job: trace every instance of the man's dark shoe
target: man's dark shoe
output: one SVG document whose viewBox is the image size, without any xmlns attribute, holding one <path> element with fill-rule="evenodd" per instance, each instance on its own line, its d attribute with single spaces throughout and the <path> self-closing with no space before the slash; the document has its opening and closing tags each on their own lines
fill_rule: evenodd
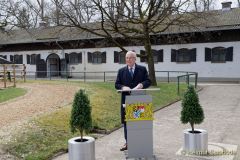
<svg viewBox="0 0 240 160">
<path fill-rule="evenodd" d="M 125 144 L 120 150 L 120 151 L 124 151 L 128 149 L 127 144 Z"/>
</svg>

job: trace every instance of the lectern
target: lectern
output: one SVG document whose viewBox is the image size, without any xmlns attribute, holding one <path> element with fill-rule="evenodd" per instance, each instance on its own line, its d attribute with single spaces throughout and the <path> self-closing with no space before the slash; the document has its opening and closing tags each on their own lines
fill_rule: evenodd
<svg viewBox="0 0 240 160">
<path fill-rule="evenodd" d="M 127 90 L 117 90 L 120 92 L 128 92 L 131 94 L 127 96 L 126 95 L 125 106 L 125 111 L 126 113 L 125 118 L 127 126 L 127 134 L 128 154 L 128 158 L 152 158 L 153 156 L 153 110 L 152 97 L 151 95 L 147 95 L 146 91 L 158 91 L 161 89 L 157 88 L 153 88 L 155 89 L 149 89 Z"/>
</svg>

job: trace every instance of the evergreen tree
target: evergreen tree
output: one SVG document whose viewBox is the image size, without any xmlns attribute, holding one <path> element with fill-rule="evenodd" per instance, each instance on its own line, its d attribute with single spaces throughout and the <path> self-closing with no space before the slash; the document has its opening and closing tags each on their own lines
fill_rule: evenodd
<svg viewBox="0 0 240 160">
<path fill-rule="evenodd" d="M 88 134 L 92 126 L 91 109 L 90 102 L 87 95 L 84 91 L 85 90 L 79 90 L 75 95 L 74 101 L 72 107 L 70 123 L 70 125 L 72 133 L 74 133 L 78 130 L 80 133 L 81 137 L 81 141 L 83 141 L 83 135 L 84 131 L 87 135 Z"/>
<path fill-rule="evenodd" d="M 199 103 L 199 99 L 197 94 L 193 86 L 189 86 L 188 89 L 185 94 L 183 98 L 181 106 L 182 106 L 181 117 L 181 121 L 183 124 L 190 123 L 192 129 L 192 133 L 194 133 L 194 124 L 199 124 L 203 122 L 204 118 L 204 113 L 202 108 L 200 104 Z"/>
</svg>

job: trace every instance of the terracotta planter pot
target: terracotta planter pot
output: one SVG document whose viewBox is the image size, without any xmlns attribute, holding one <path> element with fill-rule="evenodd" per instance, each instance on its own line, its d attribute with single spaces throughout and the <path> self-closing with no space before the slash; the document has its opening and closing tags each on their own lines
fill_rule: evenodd
<svg viewBox="0 0 240 160">
<path fill-rule="evenodd" d="M 69 160 L 95 160 L 95 139 L 91 137 L 85 136 L 83 137 L 84 141 L 85 142 L 80 142 L 80 137 L 75 137 L 69 140 L 68 143 L 69 156 Z"/>
</svg>

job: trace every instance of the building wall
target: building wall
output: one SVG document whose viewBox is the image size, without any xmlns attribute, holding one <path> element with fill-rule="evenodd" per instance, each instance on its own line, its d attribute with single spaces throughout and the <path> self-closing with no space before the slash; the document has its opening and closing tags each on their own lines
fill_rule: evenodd
<svg viewBox="0 0 240 160">
<path fill-rule="evenodd" d="M 163 62 L 155 63 L 155 71 L 185 71 L 198 72 L 200 78 L 205 78 L 209 77 L 214 78 L 235 78 L 240 79 L 240 68 L 239 70 L 240 62 L 240 41 L 233 42 L 229 42 L 207 43 L 199 43 L 185 44 L 163 45 L 153 45 L 152 48 L 158 50 L 163 49 Z M 74 49 L 68 49 L 64 50 L 64 53 L 68 53 L 75 52 L 79 53 L 82 52 L 82 63 L 75 65 L 69 65 L 69 70 L 72 72 L 81 72 L 85 71 L 90 72 L 113 71 L 117 71 L 121 67 L 126 66 L 123 64 L 114 63 L 114 51 L 120 51 L 120 49 L 116 47 L 111 47 L 107 48 L 96 48 Z M 233 61 L 222 63 L 213 63 L 205 61 L 205 47 L 212 48 L 220 46 L 228 48 L 229 47 L 233 47 Z M 23 54 L 23 62 L 27 67 L 27 72 L 32 71 L 36 71 L 36 65 L 27 64 L 27 54 L 41 54 L 41 59 L 46 60 L 47 56 L 52 53 L 56 53 L 61 59 L 65 57 L 61 50 L 41 50 L 39 51 L 32 51 L 10 52 L 1 52 L 0 55 L 7 55 L 7 59 L 10 60 L 10 55 L 19 54 Z M 190 49 L 195 48 L 197 49 L 196 53 L 196 62 L 184 63 L 171 62 L 171 49 L 179 49 L 182 48 L 186 48 Z M 88 63 L 88 59 L 87 54 L 89 52 L 96 52 L 94 51 L 106 52 L 106 62 L 108 63 L 96 64 Z M 140 53 L 140 50 L 144 50 L 144 46 L 134 46 L 125 48 L 129 50 L 134 50 L 138 53 Z M 140 63 L 140 59 L 137 57 L 137 63 L 143 65 L 147 67 L 147 63 Z M 166 73 L 160 73 L 156 76 L 166 76 Z M 72 76 L 76 76 L 76 73 L 72 73 Z"/>
</svg>

